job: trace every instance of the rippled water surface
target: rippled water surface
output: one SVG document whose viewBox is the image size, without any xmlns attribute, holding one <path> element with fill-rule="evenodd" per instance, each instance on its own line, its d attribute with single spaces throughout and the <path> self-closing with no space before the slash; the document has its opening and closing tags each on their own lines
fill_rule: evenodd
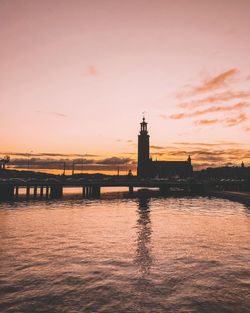
<svg viewBox="0 0 250 313">
<path fill-rule="evenodd" d="M 241 204 L 225 200 L 202 198 L 149 198 L 144 197 L 132 199 L 76 200 L 6 204 L 0 204 L 0 235 L 1 253 L 0 258 L 1 312 L 117 312 L 151 312 L 250 312 L 250 209 Z"/>
</svg>

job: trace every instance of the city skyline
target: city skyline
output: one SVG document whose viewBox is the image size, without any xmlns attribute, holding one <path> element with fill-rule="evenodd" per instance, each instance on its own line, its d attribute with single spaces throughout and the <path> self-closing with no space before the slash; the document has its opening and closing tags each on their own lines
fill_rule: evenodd
<svg viewBox="0 0 250 313">
<path fill-rule="evenodd" d="M 36 153 L 32 150 L 27 153 L 11 153 L 5 152 L 5 157 L 15 156 L 11 163 L 7 162 L 7 165 L 11 168 L 33 170 L 57 174 L 66 173 L 93 173 L 98 172 L 108 174 L 112 174 L 122 172 L 126 174 L 130 171 L 134 174 L 138 173 L 138 155 L 139 141 L 136 144 L 136 152 L 128 153 L 126 158 L 124 155 L 120 157 L 114 156 L 108 157 L 108 156 L 89 154 L 71 154 L 49 153 Z M 178 159 L 179 154 L 172 150 L 173 147 L 161 147 L 148 143 L 148 157 L 153 161 L 166 161 L 169 165 L 173 160 L 173 165 L 178 161 L 182 161 L 177 163 L 186 163 L 187 155 L 191 165 L 191 154 L 204 154 L 204 161 L 207 154 L 208 155 L 213 159 L 213 163 L 211 164 L 203 162 L 194 164 L 194 169 L 197 170 L 204 169 L 209 167 L 232 166 L 242 166 L 242 164 L 248 166 L 248 163 L 242 161 L 237 163 L 230 162 L 221 164 L 222 156 L 219 155 L 223 150 L 213 150 L 214 148 L 228 146 L 234 146 L 234 143 L 227 142 L 223 142 L 211 144 L 199 143 L 175 143 L 181 146 L 195 145 L 202 150 L 195 151 L 189 148 L 180 150 L 180 154 L 183 156 L 182 159 Z M 147 124 L 143 112 L 143 119 L 140 125 L 145 124 L 147 130 Z M 167 160 L 161 158 L 170 154 L 170 158 Z M 141 129 L 139 133 L 137 138 L 141 137 Z M 159 150 L 160 152 L 152 153 L 151 150 L 155 151 Z M 168 149 L 168 154 L 163 151 Z M 238 151 L 239 156 L 243 151 Z M 150 133 L 146 132 L 150 138 Z M 208 145 L 209 148 L 203 148 Z M 208 149 L 212 150 L 208 153 Z M 152 162 L 160 164 L 159 162 Z M 161 157 L 158 159 L 159 154 Z"/>
<path fill-rule="evenodd" d="M 191 154 L 195 169 L 208 166 L 237 165 L 250 163 L 249 121 L 250 103 L 249 41 L 248 37 L 250 5 L 248 1 L 178 1 L 173 2 L 167 1 L 101 1 L 50 1 L 36 2 L 28 1 L 0 1 L 0 37 L 4 43 L 0 52 L 1 86 L 0 100 L 2 112 L 0 118 L 1 130 L 4 135 L 1 141 L 0 157 L 9 154 L 12 159 L 24 159 L 16 162 L 25 163 L 28 155 L 48 164 L 61 159 L 85 159 L 84 169 L 116 171 L 118 162 L 125 168 L 129 164 L 136 169 L 138 124 L 144 110 L 149 124 L 152 157 L 161 160 L 185 160 L 187 154 Z"/>
</svg>

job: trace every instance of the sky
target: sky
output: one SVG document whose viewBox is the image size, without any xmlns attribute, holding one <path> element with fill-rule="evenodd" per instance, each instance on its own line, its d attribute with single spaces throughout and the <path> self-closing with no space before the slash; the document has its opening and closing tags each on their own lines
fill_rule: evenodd
<svg viewBox="0 0 250 313">
<path fill-rule="evenodd" d="M 0 156 L 10 154 L 12 167 L 27 168 L 27 158 L 31 158 L 31 167 L 45 169 L 61 169 L 63 160 L 67 161 L 74 159 L 87 171 L 113 171 L 120 164 L 125 171 L 129 167 L 135 170 L 137 154 L 137 137 L 143 111 L 148 122 L 152 158 L 160 160 L 185 160 L 190 153 L 196 169 L 209 166 L 238 165 L 243 161 L 250 166 L 250 43 L 249 39 L 250 19 L 250 0 L 160 0 L 154 1 L 150 0 L 45 0 L 41 1 L 25 0 L 0 0 L 0 38 L 1 42 L 0 57 L 0 127 L 1 131 Z"/>
</svg>

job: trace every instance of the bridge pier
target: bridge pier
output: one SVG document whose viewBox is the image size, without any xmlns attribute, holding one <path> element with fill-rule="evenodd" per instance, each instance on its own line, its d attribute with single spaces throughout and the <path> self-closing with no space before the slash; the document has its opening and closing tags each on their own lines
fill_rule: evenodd
<svg viewBox="0 0 250 313">
<path fill-rule="evenodd" d="M 34 199 L 37 199 L 37 186 L 34 186 L 34 196 L 33 194 Z"/>
<path fill-rule="evenodd" d="M 91 187 L 90 186 L 86 186 L 85 189 L 85 197 L 88 198 L 90 197 L 91 189 Z"/>
<path fill-rule="evenodd" d="M 98 185 L 95 185 L 91 186 L 84 186 L 82 189 L 82 194 L 83 198 L 98 198 L 100 197 L 100 193 L 101 187 Z"/>
<path fill-rule="evenodd" d="M 49 190 L 50 192 L 49 188 L 50 189 L 47 185 L 46 188 L 46 196 L 45 194 L 47 200 L 49 197 Z"/>
<path fill-rule="evenodd" d="M 97 198 L 101 197 L 100 196 L 100 186 L 96 185 L 95 184 L 92 188 L 92 197 Z"/>
<path fill-rule="evenodd" d="M 10 201 L 14 200 L 14 186 L 5 185 L 1 185 L 0 188 L 0 200 Z"/>
<path fill-rule="evenodd" d="M 134 192 L 133 187 L 133 186 L 129 186 L 129 194 L 133 194 L 133 190 Z"/>
<path fill-rule="evenodd" d="M 50 198 L 53 199 L 58 199 L 62 198 L 63 194 L 63 187 L 60 185 L 53 185 L 55 186 L 51 186 L 50 193 Z"/>
<path fill-rule="evenodd" d="M 43 197 L 43 186 L 41 186 L 40 189 L 40 199 L 44 198 Z"/>
<path fill-rule="evenodd" d="M 19 197 L 19 186 L 15 186 L 15 199 L 17 200 Z"/>
<path fill-rule="evenodd" d="M 27 186 L 26 191 L 26 199 L 29 200 L 30 198 L 30 186 Z"/>
</svg>

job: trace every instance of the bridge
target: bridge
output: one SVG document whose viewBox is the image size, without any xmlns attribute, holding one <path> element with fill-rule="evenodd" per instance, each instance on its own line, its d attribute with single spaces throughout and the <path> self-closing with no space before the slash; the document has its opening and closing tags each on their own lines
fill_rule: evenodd
<svg viewBox="0 0 250 313">
<path fill-rule="evenodd" d="M 101 187 L 124 187 L 128 188 L 128 192 L 132 194 L 135 188 L 157 188 L 162 195 L 167 195 L 171 192 L 178 191 L 182 191 L 186 194 L 201 194 L 204 190 L 204 184 L 193 180 L 163 180 L 151 179 L 127 178 L 120 178 L 88 179 L 63 178 L 59 179 L 54 178 L 41 180 L 35 179 L 24 180 L 16 178 L 0 180 L 0 201 L 11 201 L 18 200 L 20 196 L 19 192 L 21 188 L 25 191 L 25 199 L 60 199 L 63 195 L 63 191 L 67 188 L 73 188 L 80 187 L 82 191 L 82 198 L 99 198 L 101 194 Z"/>
</svg>

